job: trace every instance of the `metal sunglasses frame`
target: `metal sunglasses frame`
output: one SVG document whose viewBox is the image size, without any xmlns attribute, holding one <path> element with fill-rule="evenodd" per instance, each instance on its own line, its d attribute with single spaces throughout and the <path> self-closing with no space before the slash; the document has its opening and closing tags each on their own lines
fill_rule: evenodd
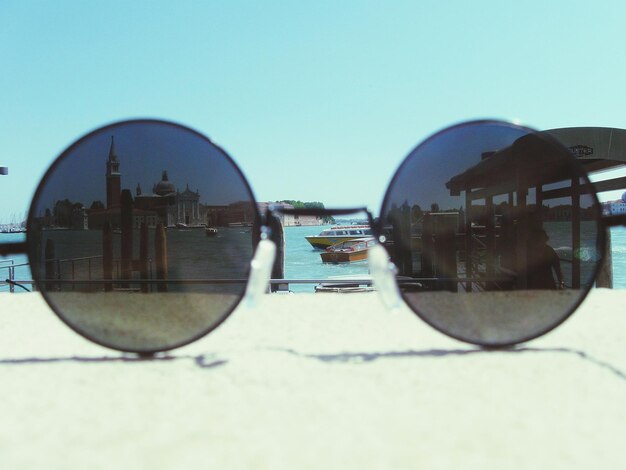
<svg viewBox="0 0 626 470">
<path fill-rule="evenodd" d="M 33 202 L 37 201 L 41 190 L 45 186 L 48 176 L 54 171 L 57 164 L 70 149 L 95 133 L 110 127 L 139 122 L 164 124 L 170 126 L 179 127 L 196 134 L 212 145 L 227 159 L 231 162 L 248 189 L 257 216 L 261 223 L 261 239 L 256 248 L 253 255 L 245 293 L 220 319 L 198 335 L 162 349 L 150 350 L 138 350 L 120 349 L 86 335 L 70 324 L 47 297 L 45 289 L 40 289 L 47 303 L 62 321 L 79 334 L 89 340 L 106 347 L 148 356 L 159 352 L 178 348 L 204 337 L 216 328 L 238 307 L 242 300 L 254 306 L 267 291 L 276 254 L 276 245 L 271 241 L 272 235 L 269 218 L 281 215 L 308 216 L 335 216 L 365 213 L 373 233 L 379 243 L 368 251 L 369 266 L 374 287 L 379 292 L 385 305 L 390 309 L 398 308 L 403 303 L 425 322 L 444 334 L 459 340 L 488 348 L 512 346 L 541 336 L 555 328 L 568 318 L 580 305 L 592 287 L 593 281 L 589 284 L 578 300 L 564 316 L 562 320 L 544 330 L 512 343 L 492 344 L 471 341 L 456 336 L 435 325 L 404 299 L 395 275 L 396 271 L 384 247 L 385 237 L 382 232 L 382 221 L 377 221 L 367 207 L 327 209 L 288 208 L 281 206 L 269 206 L 267 214 L 260 214 L 256 205 L 256 200 L 246 177 L 231 157 L 219 146 L 200 133 L 185 126 L 163 120 L 139 119 L 141 120 L 121 121 L 97 129 L 85 135 L 66 150 L 53 163 L 39 183 Z M 610 227 L 626 226 L 626 214 L 618 215 L 600 215 L 596 221 L 600 231 L 600 259 L 596 264 L 593 278 L 595 282 L 606 253 L 605 234 Z M 27 240 L 23 242 L 0 244 L 0 257 L 12 254 L 28 254 L 30 263 L 31 253 L 28 235 L 33 217 L 33 205 L 31 201 L 27 227 Z M 492 123 L 522 127 L 505 121 L 490 120 L 464 122 L 447 128 L 429 137 L 430 139 L 454 127 L 471 124 Z M 381 207 L 385 207 L 386 199 L 393 184 L 393 179 L 387 189 L 387 195 Z M 538 133 L 534 129 L 527 128 L 529 133 Z M 42 282 L 35 279 L 36 286 Z M 597 203 L 597 198 L 594 187 L 594 197 Z M 401 165 L 396 174 L 401 171 Z"/>
</svg>

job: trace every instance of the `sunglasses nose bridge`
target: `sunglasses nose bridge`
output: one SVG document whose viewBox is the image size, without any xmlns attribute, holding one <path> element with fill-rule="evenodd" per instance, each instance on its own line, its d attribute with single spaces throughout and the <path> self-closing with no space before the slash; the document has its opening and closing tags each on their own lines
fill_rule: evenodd
<svg viewBox="0 0 626 470">
<path fill-rule="evenodd" d="M 368 260 L 374 285 L 387 309 L 395 311 L 399 309 L 402 303 L 401 296 L 395 277 L 396 266 L 390 261 L 386 250 L 382 245 L 378 244 L 368 250 Z"/>
<path fill-rule="evenodd" d="M 272 268 L 276 254 L 276 245 L 271 240 L 264 238 L 258 244 L 253 258 L 250 264 L 250 273 L 246 290 L 245 295 L 246 302 L 249 307 L 253 308 L 257 306 L 260 300 L 267 290 L 271 275 Z"/>
<path fill-rule="evenodd" d="M 340 208 L 306 207 L 302 208 L 298 207 L 287 207 L 280 205 L 273 205 L 268 208 L 269 212 L 276 216 L 281 215 L 306 216 L 317 216 L 321 217 L 328 216 L 342 216 L 353 215 L 359 213 L 365 213 L 370 224 L 374 223 L 373 216 L 367 207 L 362 206 L 346 208 Z"/>
</svg>

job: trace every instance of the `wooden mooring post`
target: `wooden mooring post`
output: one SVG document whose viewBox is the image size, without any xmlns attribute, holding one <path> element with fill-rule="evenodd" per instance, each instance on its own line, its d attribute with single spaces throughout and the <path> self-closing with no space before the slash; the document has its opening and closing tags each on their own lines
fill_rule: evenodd
<svg viewBox="0 0 626 470">
<path fill-rule="evenodd" d="M 48 238 L 46 241 L 44 256 L 45 258 L 45 277 L 47 281 L 45 285 L 46 290 L 49 291 L 55 289 L 55 283 L 50 281 L 56 278 L 56 270 L 57 264 L 55 258 L 55 250 L 54 241 Z"/>
<path fill-rule="evenodd" d="M 422 223 L 421 257 L 421 269 L 420 276 L 426 278 L 430 278 L 434 277 L 435 244 L 434 243 L 434 221 L 432 216 L 428 213 L 423 216 Z"/>
<path fill-rule="evenodd" d="M 596 287 L 613 288 L 613 279 L 612 272 L 613 274 L 612 263 L 612 252 L 611 254 L 612 247 L 611 234 L 610 229 L 606 229 L 606 234 L 605 255 L 596 280 Z"/>
<path fill-rule="evenodd" d="M 130 190 L 126 189 L 121 191 L 121 206 L 120 217 L 121 239 L 121 274 L 120 276 L 122 280 L 130 280 L 132 276 L 133 266 L 133 207 L 132 196 Z M 129 288 L 129 283 L 123 283 L 122 288 Z"/>
<path fill-rule="evenodd" d="M 121 233 L 120 249 L 121 253 L 120 259 L 121 269 L 119 275 L 119 285 L 122 290 L 130 288 L 134 271 L 140 273 L 140 290 L 145 293 L 150 292 L 150 280 L 149 234 L 147 225 L 144 221 L 140 226 L 139 237 L 139 258 L 135 259 L 133 255 L 133 205 L 132 196 L 129 190 L 123 190 L 121 197 L 121 215 L 120 219 Z M 103 280 L 111 282 L 104 282 L 104 291 L 113 291 L 113 268 L 114 264 L 113 249 L 113 230 L 110 222 L 105 222 L 102 229 Z M 160 280 L 168 279 L 167 242 L 164 224 L 159 223 L 155 230 L 154 246 L 156 270 L 156 278 Z M 167 291 L 167 284 L 159 283 L 156 289 L 161 292 Z"/>
<path fill-rule="evenodd" d="M 155 253 L 156 275 L 156 280 L 165 280 L 168 276 L 168 266 L 167 241 L 165 228 L 163 224 L 159 223 L 156 228 L 155 239 Z M 157 292 L 167 292 L 167 285 L 164 283 L 157 283 Z"/>
<path fill-rule="evenodd" d="M 411 233 L 411 212 L 408 206 L 406 205 L 392 213 L 392 228 L 393 248 L 392 261 L 396 266 L 398 270 L 398 274 L 402 276 L 413 276 L 412 246 Z"/>
<path fill-rule="evenodd" d="M 455 279 L 458 275 L 456 239 L 456 232 L 458 225 L 458 219 L 452 215 L 441 214 L 437 216 L 434 226 L 434 246 L 435 274 L 437 278 L 445 278 L 437 282 L 437 290 L 445 290 L 453 292 L 457 292 L 459 288 Z"/>
<path fill-rule="evenodd" d="M 149 292 L 149 285 L 147 281 L 149 277 L 149 267 L 148 244 L 148 227 L 145 222 L 141 224 L 140 231 L 140 253 L 138 262 L 139 266 L 140 277 L 143 281 L 141 284 L 141 291 L 145 293 Z"/>
<path fill-rule="evenodd" d="M 102 248 L 103 258 L 103 279 L 106 281 L 112 281 L 113 277 L 113 232 L 109 222 L 105 222 L 103 226 L 103 234 L 102 238 L 103 244 Z M 112 290 L 112 282 L 104 282 L 104 290 L 108 292 Z"/>
</svg>

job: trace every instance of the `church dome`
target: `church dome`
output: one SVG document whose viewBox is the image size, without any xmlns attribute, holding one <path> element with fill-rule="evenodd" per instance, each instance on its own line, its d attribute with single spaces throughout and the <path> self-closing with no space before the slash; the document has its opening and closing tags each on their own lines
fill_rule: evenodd
<svg viewBox="0 0 626 470">
<path fill-rule="evenodd" d="M 160 196 L 165 196 L 172 193 L 176 192 L 174 184 L 169 181 L 168 178 L 167 171 L 163 171 L 162 176 L 162 180 L 155 184 L 153 191 L 156 194 Z"/>
</svg>

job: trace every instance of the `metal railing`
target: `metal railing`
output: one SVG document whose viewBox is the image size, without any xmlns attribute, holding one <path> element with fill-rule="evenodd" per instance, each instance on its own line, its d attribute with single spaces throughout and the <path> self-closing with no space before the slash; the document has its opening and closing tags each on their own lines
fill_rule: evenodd
<svg viewBox="0 0 626 470">
<path fill-rule="evenodd" d="M 114 286 L 112 291 L 123 291 L 140 290 L 120 286 L 148 284 L 152 287 L 160 285 L 223 285 L 244 284 L 248 283 L 248 278 L 232 279 L 118 279 L 111 280 L 107 279 L 42 279 L 38 281 L 30 279 L 3 278 L 0 282 L 0 286 L 9 285 L 10 292 L 14 292 L 15 286 L 30 286 L 34 292 L 36 284 L 52 287 L 46 287 L 46 291 L 60 291 L 62 286 L 71 286 L 72 290 L 77 286 L 82 285 L 86 286 L 109 285 Z M 357 286 L 372 286 L 372 279 L 270 279 L 269 284 L 277 286 L 279 292 L 289 291 L 289 285 L 296 284 L 311 284 L 352 287 Z"/>
<path fill-rule="evenodd" d="M 90 286 L 105 285 L 112 286 L 114 290 L 132 290 L 129 285 L 148 286 L 149 291 L 160 285 L 208 285 L 243 284 L 247 283 L 247 278 L 227 279 L 155 279 L 153 275 L 153 260 L 149 259 L 148 279 L 137 278 L 125 279 L 120 278 L 121 266 L 121 259 L 113 260 L 115 274 L 113 279 L 102 279 L 102 270 L 101 255 L 74 258 L 47 259 L 45 263 L 54 265 L 54 277 L 39 280 L 40 285 L 45 286 L 46 290 L 61 290 L 68 285 L 73 291 L 78 286 Z M 279 279 L 272 279 L 268 282 L 277 288 L 279 292 L 289 291 L 289 285 L 310 284 L 340 286 L 373 286 L 371 278 L 360 278 L 338 279 L 331 278 Z M 478 276 L 436 277 L 426 277 L 398 279 L 399 284 L 407 286 L 422 283 L 446 283 L 450 284 L 475 283 L 494 283 L 511 279 L 494 276 L 478 270 L 473 270 Z M 9 292 L 14 293 L 16 286 L 29 285 L 34 291 L 37 284 L 33 279 L 16 279 L 16 268 L 29 267 L 28 263 L 15 264 L 15 259 L 1 259 L 0 264 L 0 287 L 8 286 Z M 561 258 L 561 262 L 572 263 L 569 259 Z M 77 278 L 78 271 L 86 277 Z"/>
<path fill-rule="evenodd" d="M 11 293 L 15 293 L 15 284 L 11 282 L 8 283 L 4 280 L 7 279 L 13 282 L 15 279 L 15 268 L 28 267 L 30 263 L 22 263 L 16 264 L 14 259 L 2 259 L 0 262 L 0 286 L 8 285 Z"/>
</svg>

